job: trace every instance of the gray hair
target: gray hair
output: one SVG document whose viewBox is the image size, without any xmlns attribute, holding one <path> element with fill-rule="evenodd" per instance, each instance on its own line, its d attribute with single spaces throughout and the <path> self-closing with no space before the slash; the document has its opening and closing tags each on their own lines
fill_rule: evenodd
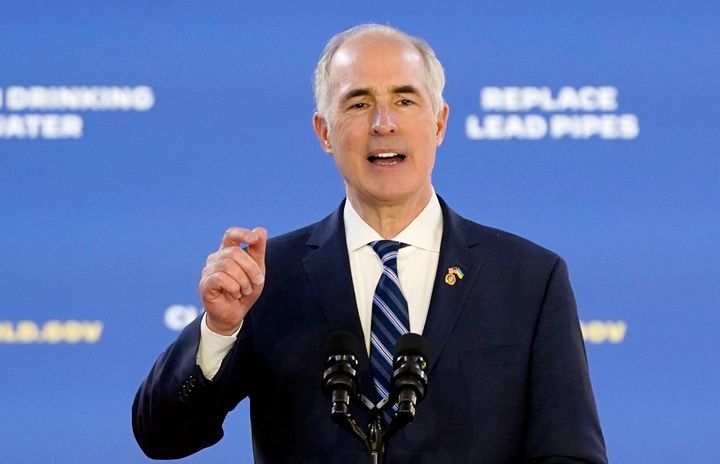
<svg viewBox="0 0 720 464">
<path fill-rule="evenodd" d="M 327 117 L 330 104 L 330 79 L 329 74 L 330 63 L 337 50 L 350 38 L 365 34 L 376 34 L 399 37 L 408 41 L 417 49 L 423 59 L 427 73 L 427 88 L 431 101 L 433 111 L 436 115 L 444 103 L 443 95 L 442 95 L 445 83 L 445 76 L 443 68 L 434 51 L 425 40 L 410 35 L 390 26 L 369 23 L 353 27 L 332 37 L 324 48 L 317 65 L 314 76 L 314 92 L 317 112 L 323 119 Z"/>
</svg>

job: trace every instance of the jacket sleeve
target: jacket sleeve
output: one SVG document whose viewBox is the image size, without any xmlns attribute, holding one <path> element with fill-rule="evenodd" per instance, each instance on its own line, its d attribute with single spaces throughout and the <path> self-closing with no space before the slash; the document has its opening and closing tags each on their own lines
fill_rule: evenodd
<svg viewBox="0 0 720 464">
<path fill-rule="evenodd" d="M 132 425 L 135 438 L 145 454 L 152 459 L 174 459 L 184 457 L 217 443 L 223 436 L 222 424 L 226 416 L 248 393 L 250 376 L 244 372 L 246 356 L 243 348 L 249 346 L 249 324 L 245 324 L 230 352 L 223 361 L 219 371 L 212 382 L 206 379 L 196 361 L 196 355 L 199 344 L 201 316 L 182 331 L 179 336 L 157 360 L 137 392 L 132 408 Z"/>
<path fill-rule="evenodd" d="M 579 324 L 574 296 L 569 281 L 567 267 L 561 257 L 557 259 L 548 280 L 540 314 L 537 321 L 532 345 L 528 394 L 528 427 L 525 439 L 526 463 L 582 463 L 607 464 L 605 447 L 589 376 L 585 347 Z"/>
</svg>

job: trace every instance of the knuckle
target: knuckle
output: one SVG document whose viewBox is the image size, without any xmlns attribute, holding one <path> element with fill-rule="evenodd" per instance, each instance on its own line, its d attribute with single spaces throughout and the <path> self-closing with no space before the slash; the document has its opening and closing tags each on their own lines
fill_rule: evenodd
<svg viewBox="0 0 720 464">
<path fill-rule="evenodd" d="M 225 256 L 229 256 L 228 255 L 234 259 L 242 258 L 244 256 L 245 252 L 241 247 L 237 246 L 232 246 L 234 247 L 230 247 L 226 248 L 227 252 L 226 250 Z"/>
<path fill-rule="evenodd" d="M 236 259 L 238 255 L 239 247 L 235 246 L 229 246 L 225 248 L 224 248 L 219 252 L 217 260 L 218 259 L 219 260 Z"/>
<path fill-rule="evenodd" d="M 209 276 L 217 272 L 218 268 L 218 263 L 216 262 L 212 262 L 214 263 L 209 263 L 203 270 L 203 275 L 208 276 Z"/>
<path fill-rule="evenodd" d="M 203 278 L 199 283 L 199 290 L 201 294 L 204 294 L 210 291 L 212 287 L 211 282 L 210 284 L 210 279 L 206 278 Z"/>
</svg>

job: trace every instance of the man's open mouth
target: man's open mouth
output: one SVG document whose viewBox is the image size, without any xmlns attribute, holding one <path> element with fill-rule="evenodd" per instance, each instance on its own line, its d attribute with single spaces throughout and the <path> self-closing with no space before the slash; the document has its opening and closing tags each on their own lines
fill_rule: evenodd
<svg viewBox="0 0 720 464">
<path fill-rule="evenodd" d="M 372 155 L 367 158 L 370 162 L 377 164 L 393 164 L 400 161 L 404 160 L 406 156 L 404 154 L 392 152 L 385 152 Z"/>
</svg>

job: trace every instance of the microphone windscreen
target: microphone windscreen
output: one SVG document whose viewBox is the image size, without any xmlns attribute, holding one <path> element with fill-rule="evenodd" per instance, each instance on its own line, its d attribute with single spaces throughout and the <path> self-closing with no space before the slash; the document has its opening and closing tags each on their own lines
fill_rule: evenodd
<svg viewBox="0 0 720 464">
<path fill-rule="evenodd" d="M 360 349 L 360 344 L 357 338 L 352 333 L 345 331 L 337 331 L 330 335 L 327 342 L 326 351 L 326 358 L 338 355 L 354 355 L 355 357 L 359 357 Z"/>
<path fill-rule="evenodd" d="M 409 355 L 422 355 L 428 362 L 429 358 L 429 346 L 426 341 L 421 335 L 413 333 L 408 333 L 399 337 L 395 346 L 395 357 Z"/>
</svg>

